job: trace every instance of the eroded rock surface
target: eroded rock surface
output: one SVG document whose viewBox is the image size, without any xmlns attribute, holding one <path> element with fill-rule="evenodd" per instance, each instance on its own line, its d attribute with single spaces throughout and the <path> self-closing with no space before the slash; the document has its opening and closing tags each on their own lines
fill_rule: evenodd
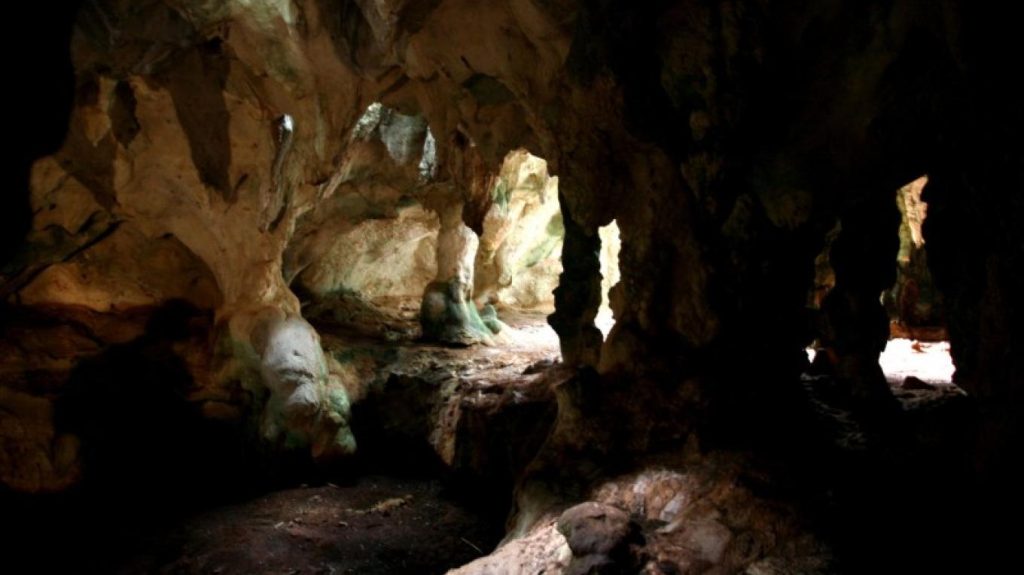
<svg viewBox="0 0 1024 575">
<path fill-rule="evenodd" d="M 512 152 L 505 158 L 493 191 L 493 204 L 485 216 L 476 263 L 475 291 L 474 296 L 478 301 L 516 308 L 553 310 L 553 293 L 561 269 L 561 243 L 564 233 L 558 197 L 558 178 L 549 175 L 546 161 L 520 150 Z"/>
</svg>

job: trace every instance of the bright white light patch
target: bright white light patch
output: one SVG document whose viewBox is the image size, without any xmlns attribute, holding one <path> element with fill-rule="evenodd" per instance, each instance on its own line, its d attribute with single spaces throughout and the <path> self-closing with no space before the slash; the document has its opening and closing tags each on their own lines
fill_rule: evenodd
<svg viewBox="0 0 1024 575">
<path fill-rule="evenodd" d="M 609 290 L 620 281 L 619 260 L 619 254 L 621 247 L 620 233 L 617 222 L 613 220 L 610 224 L 599 228 L 599 234 L 601 241 L 600 263 L 602 278 L 602 302 L 595 320 L 595 325 L 602 333 L 605 339 L 615 323 L 609 300 Z"/>
<path fill-rule="evenodd" d="M 907 377 L 912 376 L 926 383 L 952 385 L 955 368 L 950 355 L 950 345 L 948 341 L 936 342 L 928 342 L 899 338 L 889 340 L 885 349 L 880 355 L 879 363 L 888 382 L 899 385 Z M 817 354 L 816 350 L 809 347 L 806 351 L 809 361 L 813 362 Z"/>
<path fill-rule="evenodd" d="M 915 377 L 925 382 L 935 384 L 951 384 L 955 369 L 950 354 L 950 344 L 946 341 L 932 343 L 900 338 L 896 338 L 889 341 L 879 360 L 880 365 L 888 381 L 899 383 L 909 376 Z"/>
</svg>

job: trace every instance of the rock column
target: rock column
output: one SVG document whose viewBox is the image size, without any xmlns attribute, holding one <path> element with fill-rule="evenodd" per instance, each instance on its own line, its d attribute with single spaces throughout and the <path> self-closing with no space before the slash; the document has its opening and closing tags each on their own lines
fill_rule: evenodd
<svg viewBox="0 0 1024 575">
<path fill-rule="evenodd" d="M 825 321 L 822 339 L 827 357 L 838 378 L 847 385 L 853 399 L 863 405 L 880 405 L 891 401 L 892 397 L 878 362 L 889 336 L 889 318 L 880 300 L 880 294 L 895 282 L 897 253 L 899 246 L 899 214 L 889 197 L 881 196 L 851 208 L 841 219 L 842 231 L 831 248 L 830 260 L 835 272 L 836 285 L 822 303 Z"/>
<path fill-rule="evenodd" d="M 463 203 L 451 202 L 438 209 L 441 226 L 437 247 L 438 276 L 427 287 L 424 294 L 420 318 L 424 338 L 450 344 L 469 345 L 480 343 L 493 346 L 496 333 L 485 325 L 473 302 L 474 266 L 479 240 L 476 234 L 462 220 Z"/>
</svg>

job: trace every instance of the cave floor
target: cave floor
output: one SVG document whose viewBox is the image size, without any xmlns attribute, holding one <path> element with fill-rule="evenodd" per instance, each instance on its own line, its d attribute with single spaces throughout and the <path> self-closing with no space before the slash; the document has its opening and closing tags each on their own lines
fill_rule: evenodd
<svg viewBox="0 0 1024 575">
<path fill-rule="evenodd" d="M 75 549 L 77 553 L 53 557 L 34 552 L 30 572 L 46 572 L 52 568 L 68 572 L 131 573 L 403 574 L 443 573 L 490 552 L 503 535 L 501 519 L 446 491 L 441 473 L 425 470 L 416 477 L 405 477 L 372 468 L 346 471 L 346 479 L 323 477 L 315 484 L 262 493 L 175 514 L 150 516 L 142 500 L 132 513 L 107 517 L 93 525 L 88 514 L 64 525 L 48 539 L 54 547 Z M 389 323 L 387 330 L 375 336 L 318 324 L 325 350 L 355 374 L 381 388 L 368 395 L 387 389 L 396 374 L 413 379 L 413 388 L 435 395 L 442 403 L 477 404 L 483 412 L 504 404 L 529 402 L 546 403 L 544 370 L 559 360 L 558 340 L 542 313 L 505 311 L 500 317 L 510 327 L 501 346 L 461 348 L 424 343 L 408 335 L 415 332 L 414 316 L 408 313 Z M 880 361 L 897 397 L 908 407 L 959 391 L 949 383 L 948 344 L 893 340 Z M 450 438 L 431 436 L 436 450 L 447 441 L 478 441 L 473 433 L 459 435 L 441 421 L 441 434 L 450 433 Z M 928 386 L 906 386 L 906 377 L 915 376 Z M 401 449 L 386 456 L 402 459 Z M 73 546 L 60 543 L 61 539 L 77 540 Z M 54 524 L 37 518 L 47 530 Z M 394 448 L 391 443 L 373 447 Z"/>
<path fill-rule="evenodd" d="M 132 558 L 117 568 L 116 573 L 204 573 L 357 574 L 364 575 L 443 573 L 489 552 L 503 534 L 499 523 L 468 505 L 447 496 L 438 477 L 407 479 L 386 475 L 363 476 L 345 485 L 328 484 L 276 491 L 245 501 L 201 512 L 141 539 Z M 429 344 L 406 338 L 392 339 L 368 336 L 328 326 L 319 326 L 325 349 L 353 365 L 368 378 L 412 373 L 439 383 L 434 392 L 440 392 L 445 380 L 455 382 L 445 400 L 496 402 L 502 396 L 495 391 L 511 392 L 530 375 L 524 375 L 533 365 L 537 371 L 559 360 L 558 341 L 542 313 L 505 311 L 501 319 L 509 326 L 501 346 L 462 348 Z"/>
<path fill-rule="evenodd" d="M 550 382 L 542 376 L 547 369 L 558 364 L 561 358 L 557 335 L 546 322 L 547 313 L 536 311 L 502 310 L 500 317 L 507 327 L 500 333 L 501 341 L 495 346 L 478 345 L 469 347 L 443 345 L 418 340 L 414 317 L 390 317 L 386 334 L 403 334 L 397 337 L 389 337 L 322 323 L 313 322 L 321 336 L 324 350 L 339 363 L 349 379 L 359 383 L 349 392 L 355 403 L 372 404 L 386 396 L 385 402 L 420 405 L 423 412 L 449 411 L 456 405 L 478 409 L 498 408 L 504 404 L 551 403 Z M 451 439 L 444 434 L 455 431 L 445 415 L 435 415 L 430 425 L 442 427 L 431 432 L 435 450 L 445 451 L 440 445 Z M 389 413 L 378 410 L 375 415 L 389 418 Z M 405 427 L 399 420 L 387 428 Z M 395 385 L 395 378 L 413 383 Z M 359 411 L 365 407 L 354 409 L 354 417 L 359 420 Z"/>
<path fill-rule="evenodd" d="M 112 570 L 117 573 L 308 574 L 355 574 L 366 575 L 443 573 L 488 552 L 501 536 L 475 513 L 444 495 L 440 481 L 374 476 L 361 478 L 349 485 L 306 486 L 273 492 L 244 502 L 208 510 L 140 538 L 132 557 Z"/>
<path fill-rule="evenodd" d="M 329 484 L 280 490 L 238 503 L 201 512 L 140 541 L 139 552 L 119 568 L 118 573 L 191 573 L 356 574 L 365 575 L 442 573 L 490 552 L 503 534 L 501 523 L 472 506 L 449 497 L 437 476 L 416 479 L 382 475 L 362 476 L 344 485 Z M 504 311 L 501 318 L 509 327 L 500 346 L 462 348 L 430 344 L 405 338 L 391 339 L 363 335 L 319 325 L 325 349 L 351 364 L 368 379 L 413 374 L 438 384 L 431 388 L 446 401 L 495 403 L 506 392 L 513 393 L 528 379 L 531 365 L 538 371 L 559 360 L 558 340 L 540 312 Z M 392 455 L 402 457 L 400 447 Z"/>
<path fill-rule="evenodd" d="M 359 459 L 339 470 L 276 470 L 271 474 L 290 478 L 270 485 L 239 484 L 235 493 L 221 489 L 206 494 L 206 483 L 222 485 L 229 480 L 195 478 L 199 486 L 179 486 L 163 478 L 141 475 L 123 480 L 130 492 L 79 493 L 68 497 L 0 500 L 0 507 L 11 511 L 4 526 L 17 526 L 5 565 L 21 565 L 14 572 L 286 574 L 440 574 L 490 552 L 503 535 L 504 516 L 495 514 L 493 508 L 508 509 L 505 501 L 481 504 L 478 493 L 464 493 L 465 484 L 453 488 L 441 466 L 411 457 L 406 443 L 374 443 L 362 435 L 364 450 L 380 451 L 394 468 Z M 559 359 L 558 338 L 546 323 L 544 313 L 506 311 L 501 317 L 510 327 L 501 346 L 464 348 L 430 344 L 392 332 L 361 333 L 328 325 L 319 326 L 325 350 L 346 364 L 350 374 L 367 381 L 368 405 L 383 396 L 420 401 L 419 393 L 428 394 L 437 405 L 457 403 L 486 411 L 503 404 L 548 403 L 539 374 Z M 412 316 L 390 322 L 389 327 L 414 332 L 415 320 Z M 408 430 L 427 448 L 424 428 Z M 409 387 L 391 386 L 396 376 L 415 383 Z M 379 432 L 378 422 L 364 433 Z M 458 426 L 450 426 L 452 443 Z"/>
<path fill-rule="evenodd" d="M 225 494 L 198 505 L 192 495 L 143 487 L 128 495 L 73 501 L 61 500 L 42 505 L 37 501 L 21 507 L 3 502 L 4 515 L 1 573 L 151 574 L 292 575 L 304 574 L 417 575 L 440 574 L 490 552 L 503 534 L 500 523 L 489 518 L 445 488 L 435 477 L 367 475 L 357 478 L 297 486 L 260 493 Z"/>
<path fill-rule="evenodd" d="M 325 340 L 325 346 L 336 348 L 344 344 L 354 348 L 395 349 L 410 350 L 444 359 L 490 365 L 511 364 L 544 359 L 555 360 L 560 355 L 558 336 L 547 323 L 547 316 L 551 312 L 531 310 L 503 309 L 499 311 L 499 318 L 509 329 L 502 331 L 495 346 L 481 345 L 466 347 L 430 343 L 419 340 L 418 311 L 419 302 L 394 302 L 388 301 L 384 307 L 373 309 L 371 313 L 354 313 L 345 317 L 343 323 L 323 315 L 308 318 Z"/>
</svg>

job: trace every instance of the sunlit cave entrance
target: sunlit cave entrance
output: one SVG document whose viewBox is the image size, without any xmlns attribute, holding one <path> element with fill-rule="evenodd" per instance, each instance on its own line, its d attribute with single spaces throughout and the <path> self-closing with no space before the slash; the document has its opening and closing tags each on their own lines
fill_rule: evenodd
<svg viewBox="0 0 1024 575">
<path fill-rule="evenodd" d="M 562 362 L 558 338 L 547 319 L 555 310 L 554 291 L 560 282 L 564 231 L 557 179 L 545 160 L 521 149 L 509 151 L 497 169 L 486 168 L 477 156 L 475 144 L 461 133 L 439 142 L 425 118 L 376 103 L 368 107 L 351 132 L 335 178 L 323 186 L 318 207 L 297 221 L 295 234 L 284 255 L 284 275 L 299 298 L 303 315 L 317 331 L 331 377 L 345 382 L 352 409 L 349 424 L 359 448 L 344 464 L 345 474 L 358 484 L 381 486 L 380 497 L 397 506 L 376 523 L 386 525 L 431 506 L 455 506 L 466 510 L 455 525 L 449 567 L 491 550 L 502 536 L 516 482 L 550 433 L 557 413 L 551 374 Z M 596 322 L 606 334 L 614 322 L 607 292 L 618 280 L 619 233 L 614 222 L 600 230 L 603 301 Z M 394 529 L 389 547 L 408 546 L 407 533 Z M 354 541 L 361 537 L 357 520 L 342 518 Z M 318 497 L 340 497 L 336 491 L 316 491 Z M 394 572 L 414 572 L 408 565 Z"/>
<path fill-rule="evenodd" d="M 935 286 L 927 262 L 926 243 L 923 231 L 928 206 L 922 199 L 922 193 L 929 180 L 926 175 L 900 188 L 897 193 L 897 206 L 901 214 L 899 252 L 897 258 L 897 282 L 882 294 L 882 301 L 890 317 L 890 339 L 879 360 L 890 384 L 904 388 L 926 388 L 930 385 L 952 386 L 955 368 L 952 362 L 941 296 Z"/>
<path fill-rule="evenodd" d="M 316 213 L 300 221 L 296 236 L 285 255 L 285 273 L 302 302 L 304 316 L 311 320 L 330 344 L 331 337 L 356 336 L 403 344 L 452 344 L 465 356 L 559 361 L 557 336 L 546 321 L 554 309 L 554 294 L 562 270 L 561 255 L 564 230 L 558 196 L 558 177 L 549 173 L 547 162 L 523 149 L 510 151 L 496 172 L 476 171 L 457 182 L 438 167 L 437 143 L 425 120 L 373 103 L 354 128 L 337 180 L 333 181 Z M 599 230 L 601 245 L 602 302 L 595 322 L 606 336 L 614 323 L 607 292 L 618 282 L 619 232 L 614 221 Z M 472 163 L 473 143 L 468 141 L 466 150 L 454 149 L 448 153 L 464 155 L 463 163 Z"/>
<path fill-rule="evenodd" d="M 922 193 L 929 180 L 926 175 L 902 187 L 896 192 L 895 204 L 899 212 L 899 247 L 895 263 L 896 281 L 891 287 L 883 291 L 879 298 L 889 319 L 889 338 L 879 357 L 879 364 L 889 385 L 896 390 L 929 390 L 937 386 L 941 389 L 959 392 L 953 382 L 955 368 L 952 361 L 941 296 L 934 285 L 927 262 L 926 243 L 923 231 L 928 206 L 922 199 Z M 829 249 L 843 228 L 840 222 L 828 235 L 826 249 L 817 257 L 815 286 L 809 297 L 809 306 L 820 311 L 823 302 L 835 284 L 835 275 L 829 264 Z M 813 364 L 821 351 L 816 345 L 807 349 L 809 359 Z"/>
<path fill-rule="evenodd" d="M 619 256 L 621 245 L 620 234 L 617 222 L 613 221 L 607 225 L 599 228 L 599 234 L 601 243 L 600 262 L 600 272 L 602 277 L 601 288 L 601 305 L 595 320 L 595 324 L 606 339 L 616 321 L 611 307 L 609 296 L 611 289 L 620 281 Z"/>
<path fill-rule="evenodd" d="M 413 474 L 430 482 L 442 477 L 446 486 L 483 518 L 482 535 L 459 542 L 463 551 L 482 553 L 501 537 L 517 481 L 550 432 L 557 413 L 550 372 L 562 362 L 558 338 L 547 319 L 555 310 L 554 293 L 563 271 L 561 257 L 565 231 L 559 202 L 558 177 L 550 172 L 546 161 L 522 149 L 509 151 L 496 170 L 480 169 L 474 143 L 460 136 L 439 143 L 425 119 L 375 103 L 366 110 L 353 130 L 337 177 L 317 210 L 298 222 L 296 236 L 285 255 L 286 273 L 307 317 L 319 334 L 331 373 L 354 384 L 348 387 L 352 409 L 351 428 L 360 446 L 348 469 L 386 477 Z M 602 303 L 595 323 L 606 335 L 614 323 L 607 292 L 618 282 L 619 229 L 614 222 L 599 231 L 601 243 Z M 453 162 L 463 171 L 453 175 Z"/>
<path fill-rule="evenodd" d="M 509 350 L 557 350 L 557 338 L 545 321 L 554 308 L 553 292 L 561 272 L 561 249 L 564 233 L 558 201 L 558 178 L 548 173 L 547 162 L 522 150 L 511 151 L 494 173 L 475 166 L 457 181 L 437 166 L 434 137 L 424 120 L 375 104 L 368 109 L 355 128 L 337 180 L 316 215 L 300 222 L 298 238 L 286 254 L 286 273 L 302 301 L 304 315 L 329 332 L 359 334 L 395 342 L 417 342 L 465 347 L 468 354 L 504 354 Z M 465 156 L 464 163 L 476 162 L 474 146 L 469 140 L 463 150 L 452 144 L 450 153 Z"/>
</svg>

